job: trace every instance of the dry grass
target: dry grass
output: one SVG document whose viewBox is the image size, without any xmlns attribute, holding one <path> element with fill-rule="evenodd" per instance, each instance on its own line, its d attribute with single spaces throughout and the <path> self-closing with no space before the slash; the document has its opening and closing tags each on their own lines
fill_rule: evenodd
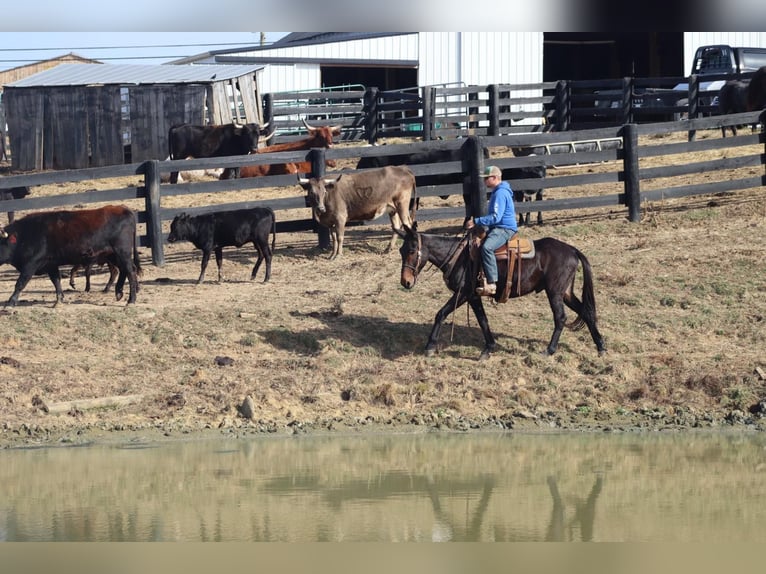
<svg viewBox="0 0 766 574">
<path fill-rule="evenodd" d="M 225 283 L 195 286 L 200 256 L 188 242 L 167 247 L 165 268 L 152 267 L 148 252 L 142 253 L 144 275 L 137 305 L 128 308 L 98 290 L 105 276 L 94 276 L 94 293 L 67 292 L 68 304 L 52 308 L 54 293 L 47 277 L 34 278 L 22 294 L 20 306 L 2 313 L 0 418 L 5 422 L 1 440 L 39 439 L 77 430 L 160 428 L 165 432 L 238 427 L 260 432 L 418 425 L 457 428 L 537 425 L 576 428 L 586 425 L 621 426 L 693 426 L 745 421 L 766 390 L 755 369 L 765 367 L 766 319 L 766 195 L 761 188 L 721 196 L 662 201 L 645 206 L 641 223 L 627 223 L 625 212 L 606 209 L 546 214 L 546 225 L 525 231 L 532 238 L 551 235 L 573 244 L 587 255 L 594 269 L 600 326 L 610 352 L 600 358 L 586 331 L 563 333 L 559 350 L 552 358 L 541 355 L 553 328 L 550 310 L 542 293 L 488 308 L 489 319 L 500 348 L 487 363 L 477 361 L 483 342 L 476 320 L 461 308 L 442 332 L 440 353 L 428 359 L 422 353 L 436 311 L 449 297 L 438 271 L 426 272 L 412 293 L 399 287 L 399 254 L 383 254 L 390 232 L 382 225 L 349 229 L 343 260 L 331 262 L 315 249 L 316 237 L 306 234 L 278 236 L 271 283 L 247 281 L 254 260 L 251 248 L 224 250 Z M 144 402 L 117 410 L 83 411 L 57 416 L 44 414 L 38 404 L 75 399 L 144 393 Z M 17 273 L 7 266 L 0 270 L 0 299 L 10 296 Z M 242 419 L 236 409 L 249 394 L 257 412 L 252 422 Z M 438 222 L 438 230 L 457 230 L 462 221 Z M 231 366 L 217 366 L 216 357 L 232 357 Z M 592 190 L 566 190 L 570 193 L 593 194 Z"/>
</svg>

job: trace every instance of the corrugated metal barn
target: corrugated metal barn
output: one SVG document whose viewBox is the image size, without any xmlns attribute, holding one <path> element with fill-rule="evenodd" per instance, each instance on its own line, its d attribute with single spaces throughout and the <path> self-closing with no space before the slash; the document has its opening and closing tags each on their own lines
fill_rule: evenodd
<svg viewBox="0 0 766 574">
<path fill-rule="evenodd" d="M 266 66 L 260 84 L 263 93 L 288 92 L 354 84 L 391 90 L 433 85 L 438 86 L 541 83 L 551 81 L 620 78 L 628 76 L 647 77 L 688 75 L 697 46 L 708 44 L 766 47 L 766 32 L 441 32 L 381 33 L 339 32 L 307 33 L 290 33 L 271 45 L 208 52 L 180 60 L 175 63 L 237 64 L 254 63 Z"/>
<path fill-rule="evenodd" d="M 250 64 L 246 65 L 183 66 L 62 64 L 53 69 L 36 74 L 5 86 L 4 100 L 14 170 L 71 169 L 102 166 L 166 158 L 168 154 L 167 133 L 172 125 L 180 123 L 205 124 L 262 123 L 262 107 L 258 76 L 263 66 Z"/>
</svg>

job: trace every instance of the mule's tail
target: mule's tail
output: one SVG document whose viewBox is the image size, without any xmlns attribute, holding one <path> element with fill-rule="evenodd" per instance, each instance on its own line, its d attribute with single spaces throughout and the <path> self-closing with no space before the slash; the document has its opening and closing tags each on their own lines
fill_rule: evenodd
<svg viewBox="0 0 766 574">
<path fill-rule="evenodd" d="M 597 325 L 597 317 L 596 304 L 594 292 L 592 272 L 590 264 L 588 260 L 583 253 L 575 249 L 576 254 L 582 265 L 583 275 L 582 308 L 577 317 L 570 323 L 566 324 L 569 329 L 576 331 L 582 328 L 589 322 L 593 325 Z"/>
</svg>

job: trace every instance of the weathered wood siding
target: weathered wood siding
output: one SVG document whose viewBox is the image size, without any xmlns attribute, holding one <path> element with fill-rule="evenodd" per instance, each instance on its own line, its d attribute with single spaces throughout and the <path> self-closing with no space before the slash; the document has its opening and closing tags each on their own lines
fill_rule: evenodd
<svg viewBox="0 0 766 574">
<path fill-rule="evenodd" d="M 201 125 L 205 123 L 204 113 L 206 96 L 206 85 L 172 85 L 140 86 L 129 88 L 130 104 L 131 144 L 132 162 L 138 162 L 153 159 L 164 159 L 168 157 L 168 142 L 167 135 L 170 127 L 175 124 L 188 123 Z"/>
<path fill-rule="evenodd" d="M 124 163 L 124 154 L 121 130 L 121 111 L 120 88 L 116 86 L 104 86 L 100 88 L 87 91 L 87 99 L 90 164 L 93 168 Z"/>
</svg>

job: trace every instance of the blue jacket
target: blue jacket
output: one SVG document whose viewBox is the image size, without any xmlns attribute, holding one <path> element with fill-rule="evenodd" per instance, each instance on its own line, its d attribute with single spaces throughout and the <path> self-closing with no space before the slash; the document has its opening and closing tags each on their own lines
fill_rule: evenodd
<svg viewBox="0 0 766 574">
<path fill-rule="evenodd" d="M 496 186 L 491 195 L 488 206 L 488 214 L 484 216 L 474 218 L 475 224 L 490 228 L 497 227 L 508 229 L 517 232 L 517 226 L 515 208 L 513 200 L 513 195 L 509 184 L 505 181 L 501 181 L 501 183 Z"/>
</svg>

